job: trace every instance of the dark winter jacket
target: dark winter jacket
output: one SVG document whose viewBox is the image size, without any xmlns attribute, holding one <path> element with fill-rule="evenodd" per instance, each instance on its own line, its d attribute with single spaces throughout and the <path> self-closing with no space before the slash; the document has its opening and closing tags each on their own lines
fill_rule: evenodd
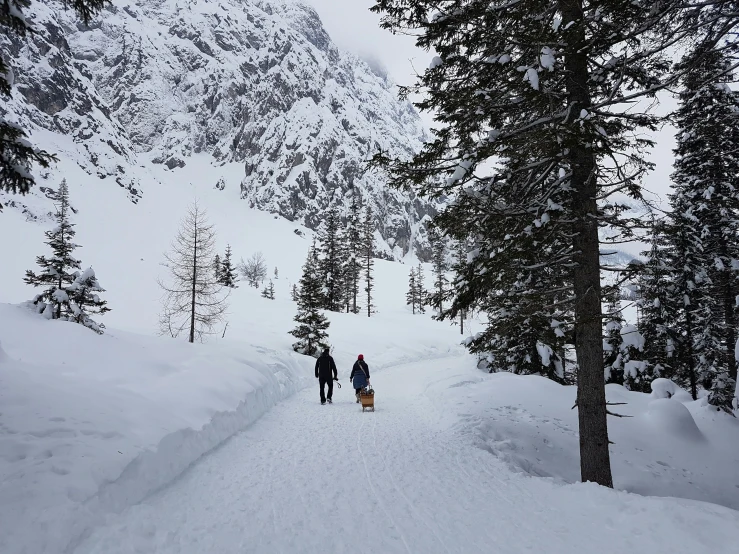
<svg viewBox="0 0 739 554">
<path fill-rule="evenodd" d="M 337 379 L 337 368 L 333 358 L 325 351 L 317 360 L 315 366 L 315 374 L 316 378 L 320 377 L 326 380 Z"/>
<path fill-rule="evenodd" d="M 352 380 L 353 386 L 356 389 L 362 388 L 367 385 L 370 375 L 368 366 L 364 360 L 357 360 L 354 365 L 350 375 L 350 380 Z"/>
</svg>

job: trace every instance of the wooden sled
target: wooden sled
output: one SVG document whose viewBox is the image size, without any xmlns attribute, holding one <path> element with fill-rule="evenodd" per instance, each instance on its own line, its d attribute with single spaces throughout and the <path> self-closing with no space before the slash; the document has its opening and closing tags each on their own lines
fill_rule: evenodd
<svg viewBox="0 0 739 554">
<path fill-rule="evenodd" d="M 363 413 L 367 408 L 374 412 L 374 392 L 370 393 L 362 391 L 360 394 L 360 399 Z"/>
</svg>

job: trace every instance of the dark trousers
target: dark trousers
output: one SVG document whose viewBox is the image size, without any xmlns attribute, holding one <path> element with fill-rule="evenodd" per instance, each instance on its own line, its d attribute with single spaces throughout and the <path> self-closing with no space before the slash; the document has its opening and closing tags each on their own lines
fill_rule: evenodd
<svg viewBox="0 0 739 554">
<path fill-rule="evenodd" d="M 320 378 L 319 376 L 320 394 L 321 402 L 325 402 L 327 398 L 332 400 L 333 386 L 333 378 L 325 378 L 321 376 Z M 328 393 L 326 397 L 324 390 L 324 385 L 328 385 Z"/>
</svg>

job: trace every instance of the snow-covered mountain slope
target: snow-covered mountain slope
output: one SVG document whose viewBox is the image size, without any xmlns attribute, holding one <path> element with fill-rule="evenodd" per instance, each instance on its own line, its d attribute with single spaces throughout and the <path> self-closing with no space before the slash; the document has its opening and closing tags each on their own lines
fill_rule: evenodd
<svg viewBox="0 0 739 554">
<path fill-rule="evenodd" d="M 287 0 L 226 0 L 215 2 L 171 0 L 125 0 L 114 3 L 87 28 L 77 23 L 60 1 L 33 2 L 27 14 L 38 32 L 27 40 L 0 37 L 0 47 L 8 49 L 16 80 L 14 99 L 4 108 L 11 118 L 34 130 L 34 142 L 71 159 L 108 186 L 116 182 L 134 202 L 157 185 L 146 168 L 162 166 L 178 181 L 190 181 L 190 158 L 195 154 L 211 155 L 214 164 L 206 184 L 239 189 L 244 206 L 256 207 L 316 229 L 323 209 L 334 204 L 346 209 L 353 187 L 376 212 L 379 233 L 388 247 L 385 252 L 398 258 L 417 246 L 425 254 L 427 241 L 419 221 L 434 210 L 428 203 L 386 187 L 383 174 L 368 170 L 365 163 L 379 148 L 404 157 L 420 147 L 425 135 L 420 119 L 409 103 L 397 100 L 397 89 L 387 76 L 353 55 L 339 50 L 331 41 L 313 8 Z M 57 135 L 72 137 L 74 147 L 60 153 Z M 219 169 L 223 163 L 239 163 L 242 171 L 230 174 Z M 28 203 L 11 196 L 10 203 L 24 209 Z M 53 183 L 59 175 L 58 169 L 50 174 Z"/>
</svg>

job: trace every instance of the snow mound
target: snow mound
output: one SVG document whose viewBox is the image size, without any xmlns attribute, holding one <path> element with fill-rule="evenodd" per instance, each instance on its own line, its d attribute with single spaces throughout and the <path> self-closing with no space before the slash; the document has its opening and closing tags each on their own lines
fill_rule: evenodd
<svg viewBox="0 0 739 554">
<path fill-rule="evenodd" d="M 2 348 L 2 344 L 0 341 L 0 363 L 4 362 L 4 361 L 8 360 L 8 356 L 7 355 Z"/>
<path fill-rule="evenodd" d="M 672 398 L 680 388 L 675 383 L 668 379 L 664 378 L 656 378 L 651 384 L 652 393 L 651 394 L 651 398 L 655 399 L 668 398 Z"/>
<path fill-rule="evenodd" d="M 669 398 L 658 398 L 649 402 L 646 418 L 656 427 L 667 434 L 687 440 L 699 442 L 705 442 L 705 437 L 696 424 L 691 413 L 684 404 Z"/>
</svg>

